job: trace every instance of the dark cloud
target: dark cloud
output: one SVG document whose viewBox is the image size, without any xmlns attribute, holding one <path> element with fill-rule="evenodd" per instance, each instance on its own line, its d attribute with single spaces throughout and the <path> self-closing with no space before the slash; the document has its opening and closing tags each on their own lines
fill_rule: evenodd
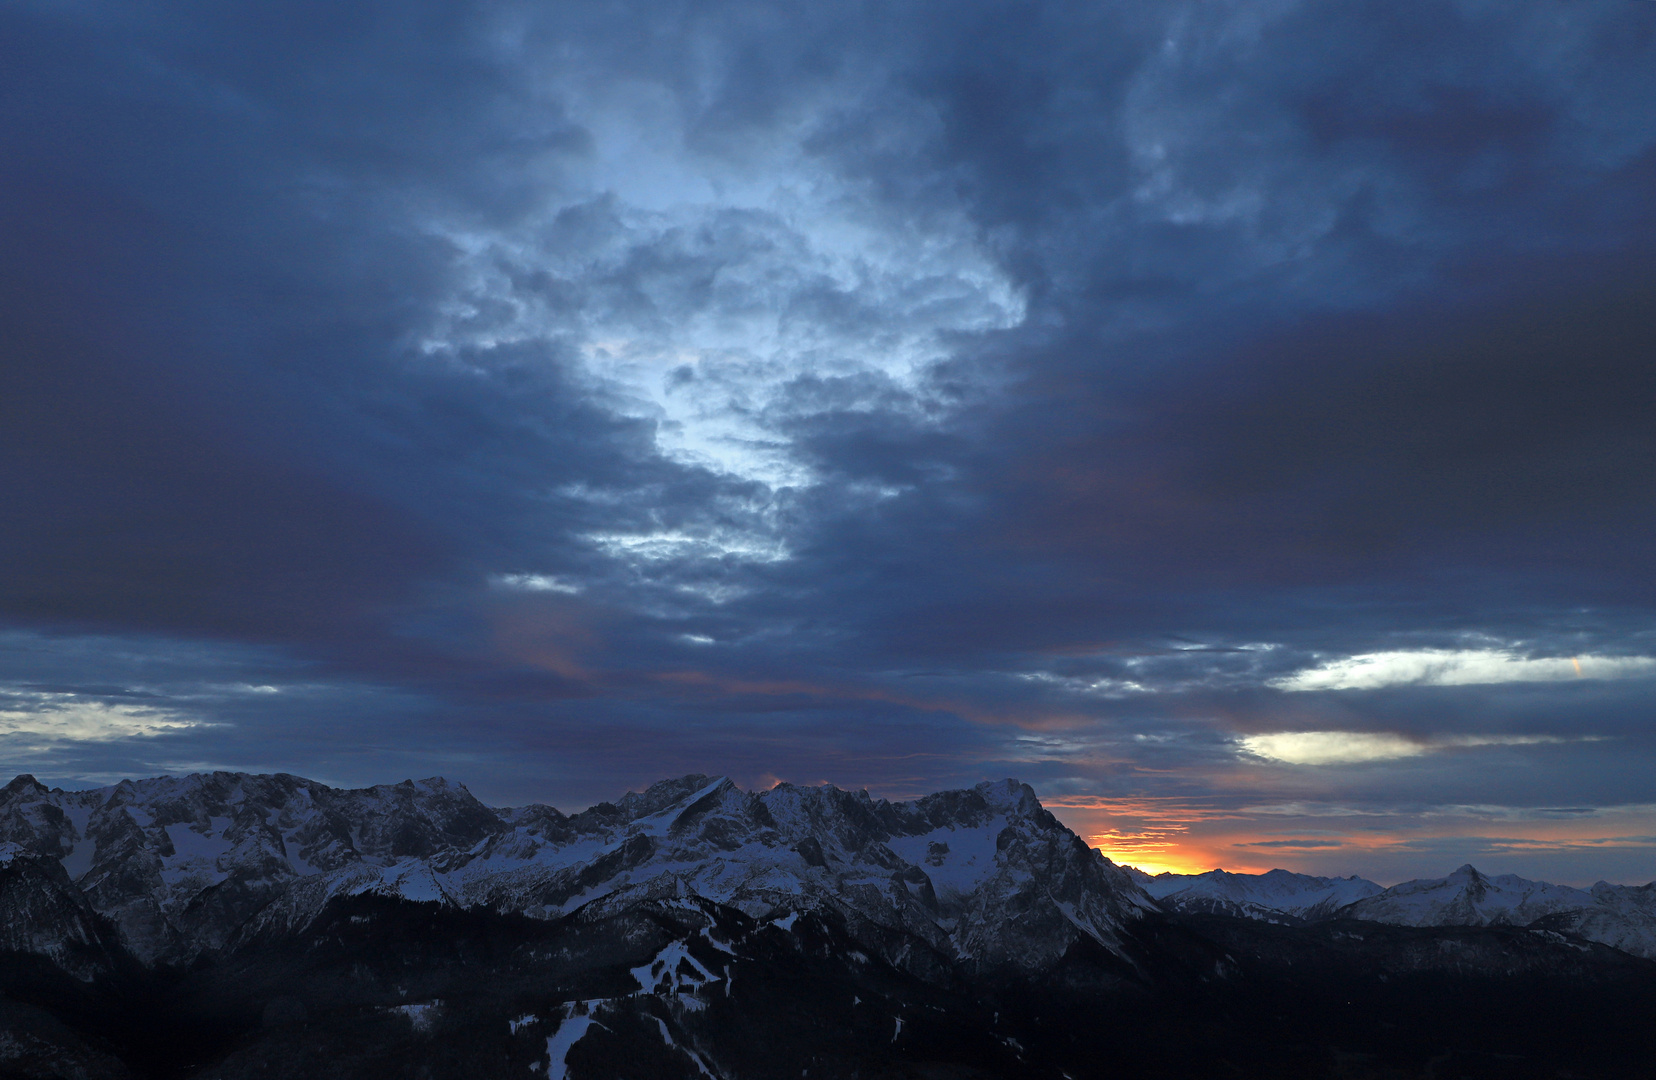
<svg viewBox="0 0 1656 1080">
<path fill-rule="evenodd" d="M 690 769 L 873 786 L 894 795 L 1016 772 L 1056 793 L 1230 798 L 1243 789 L 1413 813 L 1455 798 L 1508 806 L 1651 804 L 1647 671 L 1626 667 L 1435 685 L 1419 673 L 1361 688 L 1290 689 L 1295 674 L 1365 656 L 1475 654 L 1486 665 L 1650 657 L 1656 322 L 1656 18 L 1649 6 L 1608 2 L 1526 12 L 1478 4 L 852 6 L 284 4 L 10 6 L 0 22 L 0 571 L 5 752 L 66 779 L 210 764 L 280 768 L 353 782 L 448 770 L 503 798 L 587 799 Z M 1237 750 L 1247 735 L 1323 731 L 1437 740 L 1431 753 L 1353 765 L 1269 764 Z"/>
</svg>

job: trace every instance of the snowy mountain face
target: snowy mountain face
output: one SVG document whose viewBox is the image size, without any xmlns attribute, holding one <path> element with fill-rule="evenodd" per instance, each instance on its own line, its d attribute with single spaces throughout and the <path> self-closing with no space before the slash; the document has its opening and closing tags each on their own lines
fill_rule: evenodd
<svg viewBox="0 0 1656 1080">
<path fill-rule="evenodd" d="M 479 803 L 463 786 L 436 779 L 348 791 L 293 777 L 216 773 L 132 782 L 82 793 L 50 790 L 24 775 L 0 791 L 0 840 L 23 854 L 56 862 L 90 907 L 116 924 L 122 943 L 145 962 L 172 961 L 309 924 L 334 897 L 369 893 L 553 920 L 606 897 L 701 896 L 758 917 L 828 905 L 868 925 L 916 937 L 945 958 L 982 967 L 1038 968 L 1051 964 L 1082 937 L 1119 952 L 1121 926 L 1154 906 L 1130 878 L 1047 814 L 1028 787 L 1008 780 L 896 804 L 829 787 L 743 792 L 726 779 L 686 776 L 570 816 L 545 806 L 495 811 Z"/>
<path fill-rule="evenodd" d="M 1310 921 L 1331 917 L 1342 907 L 1383 891 L 1380 885 L 1359 877 L 1339 878 L 1317 877 L 1276 869 L 1262 875 L 1236 874 L 1219 869 L 1196 875 L 1163 874 L 1136 878 L 1149 894 L 1170 910 L 1198 913 L 1221 914 L 1278 922 L 1287 920 Z"/>
<path fill-rule="evenodd" d="M 1355 919 L 1402 926 L 1501 926 L 1528 927 L 1602 943 L 1643 958 L 1656 959 L 1656 885 L 1621 886 L 1600 882 L 1587 891 L 1508 875 L 1487 877 L 1468 864 L 1443 878 L 1409 881 L 1387 889 L 1363 878 L 1323 878 L 1276 869 L 1262 875 L 1236 874 L 1217 869 L 1200 875 L 1147 875 L 1131 867 L 1123 868 L 1166 910 L 1195 914 L 1218 914 L 1288 924 L 1336 919 Z"/>
<path fill-rule="evenodd" d="M 1597 904 L 1591 893 L 1569 887 L 1531 881 L 1511 875 L 1489 878 L 1466 864 L 1444 878 L 1415 880 L 1399 884 L 1353 907 L 1349 913 L 1353 917 L 1401 925 L 1527 925 L 1544 916 Z"/>
<path fill-rule="evenodd" d="M 115 922 L 125 945 L 146 961 L 183 955 L 223 944 L 228 933 L 284 887 L 305 878 L 406 860 L 437 859 L 475 845 L 503 827 L 499 819 L 462 788 L 437 780 L 342 792 L 296 777 L 217 773 L 124 782 L 109 788 L 75 792 L 51 790 L 22 775 L 0 790 L 0 840 L 27 854 L 55 859 L 94 909 Z"/>
<path fill-rule="evenodd" d="M 1617 886 L 1602 882 L 1587 890 L 1528 880 L 1514 875 L 1487 876 L 1466 864 L 1444 878 L 1408 881 L 1351 905 L 1340 913 L 1345 917 L 1408 926 L 1519 926 L 1568 933 L 1656 960 L 1656 883 L 1643 886 Z"/>
</svg>

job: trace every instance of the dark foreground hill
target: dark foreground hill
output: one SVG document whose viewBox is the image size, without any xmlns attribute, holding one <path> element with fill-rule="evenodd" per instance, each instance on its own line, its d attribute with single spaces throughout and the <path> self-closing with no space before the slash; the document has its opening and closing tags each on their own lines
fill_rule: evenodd
<svg viewBox="0 0 1656 1080">
<path fill-rule="evenodd" d="M 1162 910 L 1137 884 L 1042 810 L 1029 788 L 1008 781 L 896 805 L 827 787 L 744 793 L 726 781 L 690 776 L 572 816 L 544 807 L 499 812 L 441 780 L 345 792 L 295 778 L 213 774 L 65 794 L 19 777 L 0 797 L 0 1074 L 36 1077 L 762 1078 L 775 1077 L 1631 1077 L 1656 1058 L 1656 963 L 1563 932 L 1500 926 L 1409 927 L 1345 920 L 1290 925 Z"/>
</svg>

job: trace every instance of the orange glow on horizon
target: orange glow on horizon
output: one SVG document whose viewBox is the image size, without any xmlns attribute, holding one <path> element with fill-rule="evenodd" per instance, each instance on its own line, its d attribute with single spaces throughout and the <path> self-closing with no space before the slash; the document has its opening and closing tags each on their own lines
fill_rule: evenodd
<svg viewBox="0 0 1656 1080">
<path fill-rule="evenodd" d="M 1126 833 L 1112 829 L 1105 833 L 1088 836 L 1086 841 L 1117 865 L 1129 865 L 1150 874 L 1169 872 L 1184 874 L 1202 872 L 1191 868 L 1195 865 L 1169 833 L 1159 830 Z"/>
<path fill-rule="evenodd" d="M 1278 803 L 1227 807 L 1217 798 L 1190 797 L 1058 795 L 1043 802 L 1065 824 L 1108 859 L 1153 875 L 1166 872 L 1193 876 L 1219 867 L 1232 873 L 1261 874 L 1273 869 L 1323 876 L 1359 875 L 1389 886 L 1414 877 L 1437 877 L 1468 861 L 1482 870 L 1583 887 L 1601 876 L 1643 885 L 1649 872 L 1622 870 L 1608 874 L 1592 865 L 1592 856 L 1619 853 L 1624 866 L 1629 853 L 1656 853 L 1656 803 L 1578 811 L 1529 811 L 1522 808 L 1452 807 L 1428 814 L 1358 810 L 1325 804 Z"/>
<path fill-rule="evenodd" d="M 1128 797 L 1069 796 L 1050 799 L 1044 804 L 1112 862 L 1133 867 L 1151 875 L 1162 873 L 1196 874 L 1227 863 L 1206 843 L 1191 834 L 1193 829 L 1235 820 L 1235 813 L 1197 799 L 1146 796 Z"/>
<path fill-rule="evenodd" d="M 1202 873 L 1211 868 L 1190 862 L 1176 852 L 1164 854 L 1114 850 L 1104 846 L 1098 846 L 1099 852 L 1119 866 L 1128 866 L 1153 876 L 1163 873 L 1172 873 L 1182 875 L 1192 875 Z"/>
</svg>

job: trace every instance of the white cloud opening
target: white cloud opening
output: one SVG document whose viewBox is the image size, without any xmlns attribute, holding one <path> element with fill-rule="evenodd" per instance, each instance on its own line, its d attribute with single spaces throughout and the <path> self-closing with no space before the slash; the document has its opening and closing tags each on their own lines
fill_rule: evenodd
<svg viewBox="0 0 1656 1080">
<path fill-rule="evenodd" d="M 1285 764 L 1302 765 L 1351 764 L 1412 758 L 1449 749 L 1494 746 L 1516 746 L 1598 741 L 1600 737 L 1590 736 L 1571 739 L 1547 735 L 1490 735 L 1444 736 L 1418 739 L 1392 733 L 1325 731 L 1260 733 L 1239 738 L 1236 743 L 1246 755 Z"/>
<path fill-rule="evenodd" d="M 716 559 L 732 558 L 743 562 L 762 563 L 782 562 L 791 557 L 791 552 L 780 540 L 755 533 L 746 533 L 733 530 L 711 530 L 699 535 L 679 530 L 662 530 L 648 533 L 597 532 L 586 534 L 584 538 L 610 557 L 634 563 L 673 562 L 696 559 Z"/>
<path fill-rule="evenodd" d="M 1290 691 L 1373 689 L 1397 685 L 1443 686 L 1490 684 L 1512 682 L 1547 682 L 1583 679 L 1614 679 L 1656 674 L 1656 658 L 1585 655 L 1573 657 L 1529 658 L 1507 649 L 1420 649 L 1368 653 L 1332 660 L 1268 682 L 1274 688 Z"/>
<path fill-rule="evenodd" d="M 567 594 L 577 594 L 583 591 L 583 586 L 552 575 L 524 573 L 513 573 L 493 576 L 490 580 L 491 584 L 503 588 L 532 592 L 551 592 Z"/>
<path fill-rule="evenodd" d="M 952 352 L 949 335 L 1009 328 L 1024 321 L 1027 303 L 962 206 L 895 218 L 859 181 L 835 176 L 808 147 L 819 126 L 845 104 L 834 95 L 801 103 L 769 138 L 733 154 L 693 147 L 666 87 L 613 85 L 604 98 L 573 95 L 570 116 L 593 133 L 592 153 L 569 165 L 544 206 L 507 230 L 485 231 L 470 221 L 431 221 L 427 228 L 453 245 L 459 284 L 420 343 L 428 354 L 542 341 L 570 346 L 580 368 L 619 413 L 654 421 L 657 449 L 672 460 L 776 488 L 810 486 L 816 479 L 778 423 L 802 409 L 861 407 L 891 407 L 891 396 L 926 399 L 925 374 Z M 810 403 L 789 397 L 789 386 L 808 377 L 842 380 L 832 401 Z"/>
<path fill-rule="evenodd" d="M 12 694 L 30 700 L 29 707 L 0 710 L 0 751 L 19 756 L 48 752 L 65 744 L 84 743 L 104 743 L 133 738 L 150 738 L 204 726 L 203 721 L 159 708 L 80 700 L 73 695 L 41 693 Z"/>
</svg>

